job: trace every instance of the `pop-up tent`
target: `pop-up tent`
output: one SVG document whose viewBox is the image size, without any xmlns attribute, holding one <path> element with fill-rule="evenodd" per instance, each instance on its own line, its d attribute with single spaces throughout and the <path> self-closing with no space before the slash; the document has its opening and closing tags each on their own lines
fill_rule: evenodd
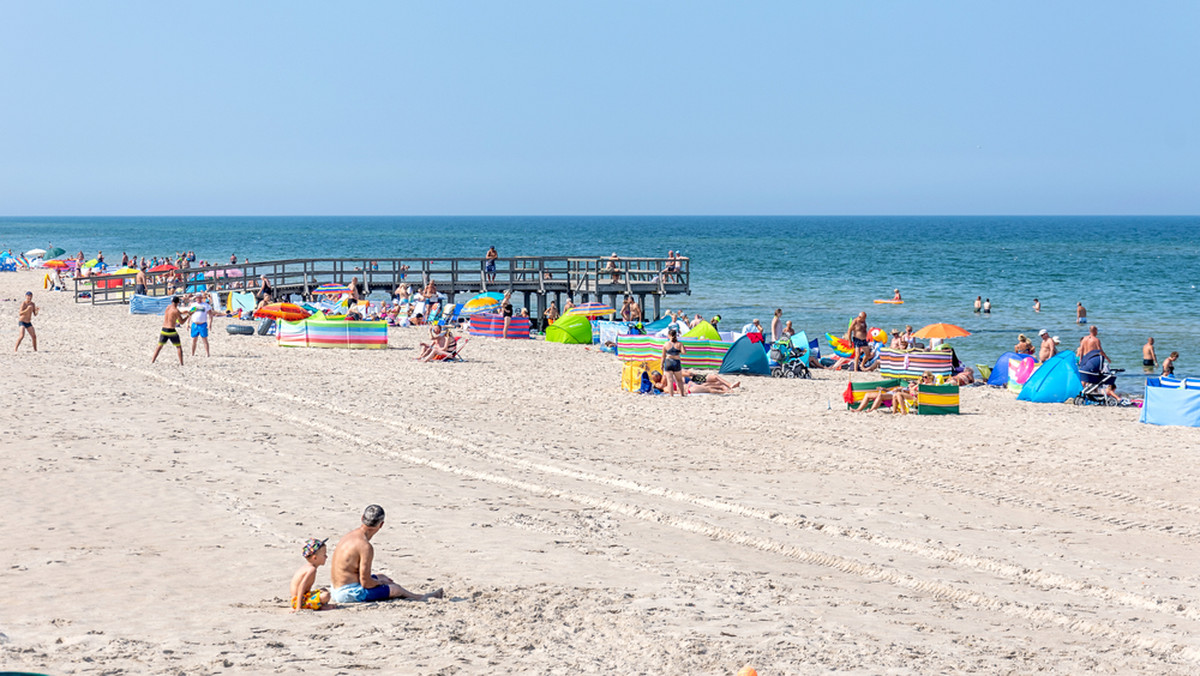
<svg viewBox="0 0 1200 676">
<path fill-rule="evenodd" d="M 545 334 L 545 341 L 569 344 L 592 344 L 592 328 L 591 323 L 585 315 L 570 314 L 562 316 L 547 328 Z"/>
<path fill-rule="evenodd" d="M 1009 351 L 1003 354 L 997 359 L 989 377 L 988 376 L 987 385 L 998 387 L 1005 387 L 1009 384 L 1010 376 L 1010 359 L 1022 360 L 1033 359 L 1033 355 L 1021 354 Z"/>
<path fill-rule="evenodd" d="M 643 329 L 647 334 L 653 334 L 666 328 L 675 320 L 669 316 L 665 316 L 652 322 L 644 324 Z"/>
<path fill-rule="evenodd" d="M 1018 396 L 1018 400 L 1045 403 L 1064 403 L 1083 391 L 1075 354 L 1069 351 L 1059 354 L 1040 365 L 1028 378 Z"/>
<path fill-rule="evenodd" d="M 1162 378 L 1149 378 L 1146 385 L 1143 406 L 1141 411 L 1140 422 L 1149 424 L 1200 427 L 1200 379 L 1192 378 L 1181 379 L 1164 377 Z"/>
<path fill-rule="evenodd" d="M 747 334 L 736 340 L 726 353 L 719 369 L 719 373 L 726 374 L 759 375 L 770 376 L 770 367 L 768 358 L 762 342 L 761 334 Z M 757 336 L 757 341 L 751 338 Z"/>
<path fill-rule="evenodd" d="M 685 337 L 705 339 L 708 340 L 720 340 L 721 337 L 718 331 L 707 321 L 702 321 L 682 335 Z"/>
</svg>

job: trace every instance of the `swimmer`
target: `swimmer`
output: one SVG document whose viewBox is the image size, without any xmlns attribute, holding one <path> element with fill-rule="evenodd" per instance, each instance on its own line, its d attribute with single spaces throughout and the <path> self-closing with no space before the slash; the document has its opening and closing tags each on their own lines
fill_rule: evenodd
<svg viewBox="0 0 1200 676">
<path fill-rule="evenodd" d="M 1077 302 L 1077 306 L 1076 315 L 1077 315 L 1076 322 L 1078 324 L 1082 324 L 1087 322 L 1087 312 L 1081 302 Z"/>
</svg>

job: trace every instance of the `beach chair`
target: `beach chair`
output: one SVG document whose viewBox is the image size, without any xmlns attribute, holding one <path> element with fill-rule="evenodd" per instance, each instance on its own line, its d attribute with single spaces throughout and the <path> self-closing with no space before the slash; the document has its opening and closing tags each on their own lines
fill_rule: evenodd
<svg viewBox="0 0 1200 676">
<path fill-rule="evenodd" d="M 460 303 L 453 306 L 450 310 L 444 311 L 436 321 L 437 325 L 444 326 L 450 325 L 457 320 L 465 304 L 464 303 Z"/>
<path fill-rule="evenodd" d="M 449 354 L 436 356 L 430 361 L 457 362 L 466 361 L 460 356 L 470 337 L 464 335 L 456 337 L 454 342 L 449 348 Z"/>
<path fill-rule="evenodd" d="M 843 396 L 849 410 L 857 407 L 868 393 L 881 389 L 886 390 L 901 386 L 905 383 L 902 379 L 891 379 L 875 381 L 849 382 Z M 882 406 L 891 406 L 891 397 L 887 395 Z"/>
<path fill-rule="evenodd" d="M 921 384 L 919 386 L 916 404 L 916 414 L 921 415 L 936 415 L 959 414 L 960 394 L 958 385 L 929 385 Z"/>
</svg>

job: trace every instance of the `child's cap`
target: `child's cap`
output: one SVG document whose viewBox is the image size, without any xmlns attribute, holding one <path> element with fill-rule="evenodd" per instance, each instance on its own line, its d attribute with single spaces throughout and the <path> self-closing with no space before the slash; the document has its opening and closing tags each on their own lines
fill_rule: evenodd
<svg viewBox="0 0 1200 676">
<path fill-rule="evenodd" d="M 306 558 L 313 555 L 318 552 L 321 548 L 325 546 L 327 539 L 323 540 L 313 539 L 308 539 L 305 543 L 303 549 L 303 556 Z"/>
</svg>

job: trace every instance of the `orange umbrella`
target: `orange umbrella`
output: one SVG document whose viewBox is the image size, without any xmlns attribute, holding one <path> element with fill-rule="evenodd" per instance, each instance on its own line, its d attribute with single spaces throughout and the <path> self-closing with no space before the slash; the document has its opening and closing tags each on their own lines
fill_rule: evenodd
<svg viewBox="0 0 1200 676">
<path fill-rule="evenodd" d="M 921 338 L 931 338 L 946 339 L 960 337 L 970 336 L 971 333 L 956 325 L 945 323 L 937 323 L 925 326 L 915 333 L 915 336 Z"/>
<path fill-rule="evenodd" d="M 43 265 L 43 267 L 57 269 L 63 269 L 69 267 L 68 263 L 64 261 L 60 260 L 52 260 L 46 261 Z"/>
<path fill-rule="evenodd" d="M 298 305 L 290 303 L 274 303 L 265 306 L 255 311 L 254 317 L 259 318 L 268 318 L 281 319 L 287 321 L 295 321 L 307 318 L 311 313 L 304 308 Z"/>
</svg>

